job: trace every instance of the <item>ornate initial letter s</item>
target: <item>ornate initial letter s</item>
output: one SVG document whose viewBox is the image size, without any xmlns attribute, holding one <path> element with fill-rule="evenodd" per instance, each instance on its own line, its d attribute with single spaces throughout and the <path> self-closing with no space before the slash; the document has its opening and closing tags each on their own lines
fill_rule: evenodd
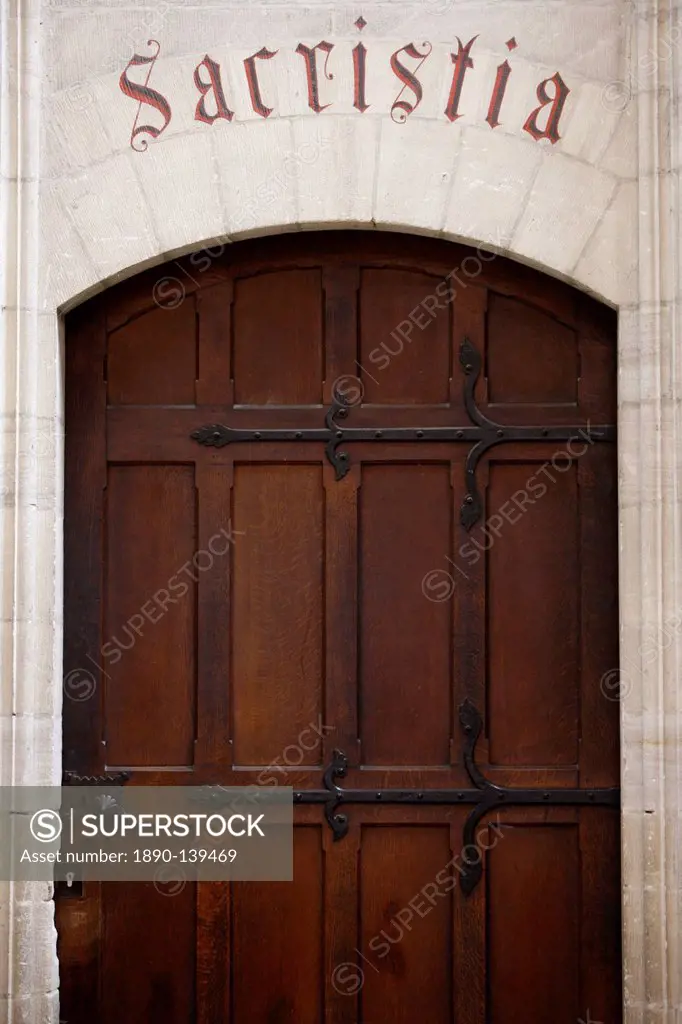
<svg viewBox="0 0 682 1024">
<path fill-rule="evenodd" d="M 142 133 L 157 139 L 169 124 L 172 116 L 171 108 L 165 97 L 160 93 L 152 89 L 148 85 L 152 70 L 160 51 L 160 44 L 155 40 L 149 40 L 147 46 L 157 45 L 157 52 L 152 57 L 146 57 L 134 54 L 120 77 L 119 83 L 121 91 L 126 95 L 138 101 L 138 108 L 130 138 L 130 145 L 136 152 L 144 152 L 148 147 L 147 139 L 140 139 L 137 145 L 135 141 Z M 164 124 L 161 128 L 150 125 L 138 125 L 142 104 L 146 104 L 158 111 L 164 117 Z M 127 73 L 130 67 L 149 65 L 146 77 L 143 84 L 132 82 L 128 77 Z"/>
<path fill-rule="evenodd" d="M 543 80 L 537 88 L 537 98 L 541 101 L 539 106 L 531 113 L 524 124 L 524 128 L 536 141 L 545 138 L 549 139 L 553 145 L 560 139 L 559 129 L 559 122 L 565 103 L 570 91 L 558 72 L 553 77 Z M 544 131 L 540 129 L 537 122 L 540 111 L 550 103 L 552 104 Z M 555 90 L 553 98 L 548 95 L 546 87 L 550 82 L 554 84 Z"/>
</svg>

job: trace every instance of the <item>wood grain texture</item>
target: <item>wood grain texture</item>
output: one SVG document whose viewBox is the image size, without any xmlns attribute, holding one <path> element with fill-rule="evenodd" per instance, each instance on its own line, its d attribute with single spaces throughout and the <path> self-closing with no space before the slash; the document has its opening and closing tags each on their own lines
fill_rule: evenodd
<svg viewBox="0 0 682 1024">
<path fill-rule="evenodd" d="M 64 700 L 65 768 L 94 775 L 117 765 L 133 767 L 131 785 L 274 783 L 317 790 L 335 747 L 348 754 L 350 787 L 467 787 L 457 707 L 468 695 L 485 718 L 476 756 L 482 771 L 502 786 L 617 786 L 619 769 L 618 705 L 601 691 L 602 676 L 618 666 L 616 446 L 579 444 L 520 506 L 514 500 L 559 450 L 545 440 L 499 445 L 483 457 L 476 472 L 486 514 L 469 534 L 459 521 L 468 443 L 367 441 L 352 446 L 350 473 L 339 483 L 320 443 L 250 441 L 217 449 L 199 447 L 189 435 L 201 425 L 220 422 L 250 429 L 320 427 L 336 380 L 363 384 L 347 422 L 368 427 L 468 425 L 458 349 L 467 337 L 485 358 L 475 397 L 480 409 L 499 424 L 542 425 L 615 422 L 615 315 L 590 299 L 525 267 L 495 258 L 443 305 L 444 282 L 470 251 L 441 241 L 376 233 L 331 232 L 241 242 L 187 284 L 187 298 L 175 310 L 159 310 L 152 297 L 163 267 L 112 288 L 67 317 L 65 673 L 89 667 L 96 689 L 90 701 Z M 294 882 L 188 885 L 172 899 L 147 886 L 86 886 L 83 896 L 57 904 L 63 1019 L 72 1024 L 131 1022 L 206 1024 L 575 1024 L 579 1017 L 620 1024 L 619 838 L 617 813 L 603 808 L 508 807 L 479 825 L 484 879 L 469 898 L 458 886 L 465 807 L 372 804 L 348 807 L 349 835 L 335 843 L 319 806 L 296 806 Z M 436 570 L 449 585 L 437 601 L 423 580 Z"/>
</svg>

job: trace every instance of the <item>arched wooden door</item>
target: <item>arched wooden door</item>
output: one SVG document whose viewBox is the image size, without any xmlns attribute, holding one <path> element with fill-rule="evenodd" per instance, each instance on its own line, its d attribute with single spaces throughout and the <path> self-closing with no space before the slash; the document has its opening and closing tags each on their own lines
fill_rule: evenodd
<svg viewBox="0 0 682 1024">
<path fill-rule="evenodd" d="M 592 300 L 531 270 L 451 244 L 402 236 L 346 232 L 281 237 L 235 245 L 222 257 L 198 254 L 114 288 L 67 317 L 65 769 L 79 776 L 131 771 L 131 784 L 291 784 L 296 791 L 294 882 L 187 885 L 172 894 L 149 884 L 87 886 L 57 900 L 63 1019 L 72 1024 L 415 1024 L 567 1024 L 620 1021 L 618 744 L 615 390 L 615 316 Z M 347 799 L 324 814 L 331 784 L 343 787 Z"/>
</svg>

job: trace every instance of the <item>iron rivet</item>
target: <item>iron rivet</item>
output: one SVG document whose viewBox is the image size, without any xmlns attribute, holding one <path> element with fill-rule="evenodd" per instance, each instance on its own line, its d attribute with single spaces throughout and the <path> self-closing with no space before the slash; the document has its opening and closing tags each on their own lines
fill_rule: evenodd
<svg viewBox="0 0 682 1024">
<path fill-rule="evenodd" d="M 462 792 L 458 793 L 458 798 L 459 800 L 463 800 L 464 798 L 464 793 L 460 793 Z"/>
<path fill-rule="evenodd" d="M 497 432 L 497 436 L 499 437 L 503 437 L 504 435 L 504 431 L 502 430 L 498 430 Z"/>
<path fill-rule="evenodd" d="M 257 431 L 257 432 L 254 433 L 254 438 L 256 439 L 260 439 L 261 437 L 261 433 Z"/>
<path fill-rule="evenodd" d="M 417 799 L 420 800 L 422 800 L 424 795 L 423 793 L 419 792 L 417 795 Z"/>
<path fill-rule="evenodd" d="M 465 365 L 465 370 L 468 374 L 473 369 L 472 364 L 469 363 Z"/>
<path fill-rule="evenodd" d="M 220 440 L 221 434 L 220 436 L 220 432 L 216 431 L 213 434 L 213 439 L 216 441 Z"/>
<path fill-rule="evenodd" d="M 543 436 L 548 436 L 549 431 L 546 429 L 545 428 L 542 432 Z"/>
<path fill-rule="evenodd" d="M 302 438 L 302 434 L 299 430 L 299 432 L 296 432 L 295 436 L 297 440 L 298 439 Z"/>
<path fill-rule="evenodd" d="M 295 796 L 295 800 L 300 800 L 301 798 L 301 793 L 296 793 Z"/>
<path fill-rule="evenodd" d="M 375 437 L 377 438 L 381 438 L 382 436 L 382 432 L 381 430 L 377 430 L 375 433 Z"/>
<path fill-rule="evenodd" d="M 593 793 L 589 793 L 588 795 L 588 799 L 592 801 L 595 799 L 595 794 Z"/>
<path fill-rule="evenodd" d="M 459 430 L 458 430 L 456 434 L 457 438 L 461 438 L 463 435 L 463 431 Z"/>
<path fill-rule="evenodd" d="M 550 796 L 550 794 L 548 793 L 544 793 L 543 796 L 543 800 L 549 800 Z"/>
<path fill-rule="evenodd" d="M 498 799 L 500 800 L 504 800 L 505 796 L 505 794 L 503 793 L 499 793 L 498 795 Z"/>
<path fill-rule="evenodd" d="M 418 438 L 422 438 L 424 436 L 422 430 L 418 430 L 416 431 L 416 435 Z"/>
<path fill-rule="evenodd" d="M 376 799 L 379 800 L 382 798 L 382 794 L 381 792 L 377 792 L 376 795 Z"/>
<path fill-rule="evenodd" d="M 347 454 L 345 453 L 341 453 L 338 457 L 342 460 L 346 460 L 347 458 Z"/>
<path fill-rule="evenodd" d="M 472 496 L 468 494 L 465 498 L 465 503 L 468 504 L 472 504 L 473 502 L 473 498 Z"/>
<path fill-rule="evenodd" d="M 340 430 L 336 432 L 336 437 L 338 438 L 342 438 L 343 436 L 343 431 Z"/>
</svg>

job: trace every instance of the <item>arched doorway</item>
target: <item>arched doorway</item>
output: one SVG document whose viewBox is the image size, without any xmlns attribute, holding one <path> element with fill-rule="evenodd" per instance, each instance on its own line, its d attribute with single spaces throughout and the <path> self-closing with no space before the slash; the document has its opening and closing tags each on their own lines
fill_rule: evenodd
<svg viewBox="0 0 682 1024">
<path fill-rule="evenodd" d="M 170 897 L 151 884 L 87 886 L 58 903 L 64 1018 L 72 1024 L 113 1020 L 253 1024 L 412 1024 L 619 1021 L 620 1013 L 618 706 L 608 688 L 618 659 L 615 418 L 615 315 L 579 292 L 498 257 L 446 243 L 403 236 L 341 231 L 240 243 L 218 259 L 203 252 L 120 285 L 72 313 L 67 321 L 66 674 L 92 662 L 92 697 L 65 702 L 65 770 L 84 776 L 131 771 L 133 784 L 290 784 L 297 792 L 294 883 L 187 885 Z M 347 797 L 325 815 L 325 774 Z M 227 539 L 222 555 L 198 561 L 219 534 Z"/>
</svg>

